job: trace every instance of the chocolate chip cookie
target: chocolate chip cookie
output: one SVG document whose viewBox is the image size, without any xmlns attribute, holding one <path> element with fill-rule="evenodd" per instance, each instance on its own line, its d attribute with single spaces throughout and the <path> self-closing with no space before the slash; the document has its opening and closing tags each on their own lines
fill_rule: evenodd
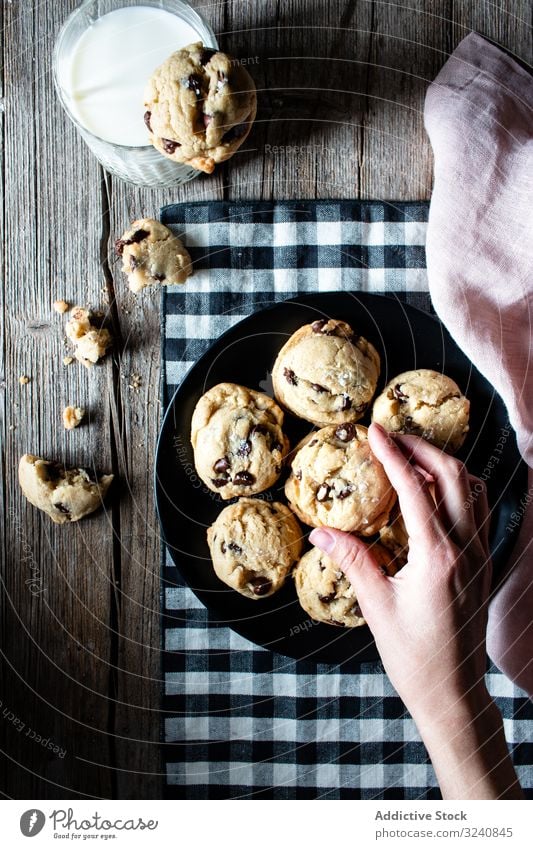
<svg viewBox="0 0 533 849">
<path fill-rule="evenodd" d="M 398 567 L 402 567 L 407 563 L 409 547 L 409 540 L 403 517 L 399 509 L 399 505 L 396 505 L 389 519 L 389 523 L 382 528 L 379 533 L 381 543 L 391 552 L 394 557 Z"/>
<path fill-rule="evenodd" d="M 113 479 L 113 475 L 104 475 L 98 478 L 94 477 L 85 468 L 66 469 L 59 464 L 28 454 L 21 456 L 19 464 L 19 482 L 23 493 L 29 502 L 41 510 L 47 513 L 54 522 L 60 524 L 77 521 L 93 512 L 101 505 Z"/>
<path fill-rule="evenodd" d="M 390 381 L 375 401 L 372 412 L 372 420 L 380 424 L 389 431 L 420 436 L 450 454 L 456 453 L 464 442 L 469 428 L 469 415 L 470 403 L 453 380 L 445 375 L 429 369 L 417 369 L 400 374 Z"/>
<path fill-rule="evenodd" d="M 286 506 L 278 502 L 271 503 L 258 499 L 240 498 L 237 502 L 226 507 L 207 531 L 208 542 L 215 571 L 220 580 L 246 597 L 256 600 L 273 594 L 282 586 L 294 563 L 300 556 L 302 548 L 302 532 L 294 516 Z"/>
<path fill-rule="evenodd" d="M 282 430 L 284 415 L 278 405 L 265 394 L 231 383 L 221 383 L 209 390 L 199 401 L 194 411 L 191 424 L 191 438 L 197 472 L 206 485 L 225 500 L 238 496 L 260 493 L 272 485 L 280 475 L 289 444 Z"/>
<path fill-rule="evenodd" d="M 122 270 L 127 276 L 130 290 L 137 293 L 148 286 L 160 284 L 167 285 L 183 284 L 192 272 L 192 267 L 190 255 L 179 238 L 168 227 L 153 219 L 141 219 L 133 222 L 126 232 L 115 243 L 115 248 L 118 255 L 122 257 Z"/>
<path fill-rule="evenodd" d="M 280 351 L 274 365 L 272 377 L 275 395 L 281 404 L 296 415 L 320 426 L 347 421 L 355 422 L 363 416 L 375 392 L 380 369 L 380 358 L 373 345 L 361 336 L 357 336 L 349 325 L 342 321 L 321 319 L 302 327 L 294 333 Z"/>
<path fill-rule="evenodd" d="M 285 493 L 291 508 L 302 521 L 314 527 L 326 526 L 367 536 L 377 533 L 388 521 L 389 514 L 396 500 L 396 496 L 381 464 L 371 452 L 365 427 L 347 422 L 336 426 L 328 426 L 309 435 L 299 445 L 291 465 L 292 470 L 285 486 Z"/>
<path fill-rule="evenodd" d="M 317 548 L 313 548 L 300 559 L 293 573 L 298 598 L 302 607 L 314 620 L 342 627 L 358 627 L 366 624 L 356 597 L 354 589 L 344 574 L 329 557 Z M 372 543 L 370 548 L 384 574 L 392 576 L 396 573 L 398 567 L 391 554 L 378 543 Z"/>
<path fill-rule="evenodd" d="M 247 138 L 256 115 L 257 105 L 256 90 L 253 80 L 244 66 L 226 54 L 205 47 L 199 42 L 188 46 L 172 54 L 154 73 L 150 80 L 145 95 L 145 121 L 151 142 L 159 152 L 177 162 L 186 164 L 198 170 L 211 174 L 217 164 L 230 158 Z"/>
</svg>

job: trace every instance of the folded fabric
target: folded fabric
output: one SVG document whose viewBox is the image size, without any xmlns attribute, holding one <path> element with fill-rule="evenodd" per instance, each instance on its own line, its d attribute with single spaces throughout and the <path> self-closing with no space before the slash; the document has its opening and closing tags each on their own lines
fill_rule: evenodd
<svg viewBox="0 0 533 849">
<path fill-rule="evenodd" d="M 533 466 L 533 367 L 531 363 L 533 311 L 533 77 L 504 52 L 473 32 L 462 41 L 427 91 L 425 107 L 425 122 L 435 155 L 435 183 L 430 209 L 427 242 L 427 262 L 430 292 L 435 309 L 457 342 L 505 401 L 522 456 L 530 468 L 529 485 L 515 519 L 524 521 L 503 585 L 491 603 L 487 641 L 489 656 L 510 678 L 533 697 Z"/>
</svg>

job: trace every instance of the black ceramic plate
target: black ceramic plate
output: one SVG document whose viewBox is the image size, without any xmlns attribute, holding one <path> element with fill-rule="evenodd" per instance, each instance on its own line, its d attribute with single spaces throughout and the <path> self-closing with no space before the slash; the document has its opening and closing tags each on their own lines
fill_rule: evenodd
<svg viewBox="0 0 533 849">
<path fill-rule="evenodd" d="M 248 600 L 219 581 L 212 568 L 206 541 L 206 530 L 226 504 L 196 477 L 190 440 L 190 422 L 195 405 L 202 394 L 218 382 L 229 381 L 271 394 L 270 373 L 277 353 L 290 335 L 300 326 L 326 316 L 345 320 L 375 345 L 383 359 L 379 391 L 384 383 L 400 372 L 418 367 L 432 368 L 453 377 L 471 401 L 471 430 L 460 455 L 474 474 L 486 476 L 492 513 L 491 542 L 496 581 L 512 548 L 517 529 L 507 530 L 512 515 L 526 489 L 526 473 L 501 399 L 460 350 L 438 320 L 393 298 L 368 294 L 325 293 L 300 297 L 254 313 L 223 334 L 191 369 L 172 399 L 162 426 L 156 457 L 156 500 L 164 538 L 181 576 L 211 613 L 211 620 L 227 625 L 257 644 L 295 658 L 334 663 L 351 660 L 357 663 L 378 659 L 375 645 L 368 627 L 347 630 L 312 622 L 299 605 L 291 579 L 276 595 L 260 601 Z M 287 414 L 285 429 L 293 446 L 312 426 Z M 282 501 L 285 476 L 263 497 Z"/>
</svg>

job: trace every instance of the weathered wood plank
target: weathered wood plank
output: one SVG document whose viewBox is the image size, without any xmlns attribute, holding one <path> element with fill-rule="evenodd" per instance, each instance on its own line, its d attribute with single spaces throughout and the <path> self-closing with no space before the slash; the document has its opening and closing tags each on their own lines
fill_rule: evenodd
<svg viewBox="0 0 533 849">
<path fill-rule="evenodd" d="M 8 792 L 15 797 L 110 796 L 109 776 L 91 767 L 81 768 L 79 759 L 108 749 L 110 636 L 109 621 L 113 532 L 109 515 L 102 512 L 79 525 L 55 526 L 22 498 L 16 479 L 17 459 L 26 451 L 109 471 L 112 460 L 106 435 L 107 406 L 105 401 L 108 364 L 89 372 L 77 364 L 64 368 L 63 321 L 50 307 L 55 296 L 97 307 L 101 302 L 99 263 L 100 208 L 97 166 L 61 113 L 52 88 L 50 58 L 53 35 L 71 4 L 35 4 L 28 9 L 7 3 L 4 7 L 6 212 L 5 246 L 6 312 L 6 395 L 8 432 L 5 448 L 7 505 L 6 524 L 6 622 L 3 647 L 11 671 L 5 688 L 6 701 L 24 725 L 23 733 L 5 735 L 10 758 Z M 88 423 L 70 434 L 64 431 L 61 418 L 63 406 L 74 401 L 88 409 Z M 28 729 L 67 750 L 63 758 L 44 748 L 25 734 Z M 32 378 L 28 385 L 20 387 L 18 377 L 24 373 Z"/>
</svg>

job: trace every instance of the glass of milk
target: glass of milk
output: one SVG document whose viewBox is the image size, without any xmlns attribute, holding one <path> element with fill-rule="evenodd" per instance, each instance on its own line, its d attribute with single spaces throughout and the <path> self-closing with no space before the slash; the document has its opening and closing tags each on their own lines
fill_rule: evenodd
<svg viewBox="0 0 533 849">
<path fill-rule="evenodd" d="M 67 19 L 55 43 L 53 66 L 55 84 L 62 105 L 95 156 L 110 173 L 140 186 L 165 187 L 181 184 L 197 176 L 199 171 L 161 156 L 148 141 L 148 132 L 144 122 L 144 91 L 150 75 L 171 53 L 195 41 L 201 41 L 208 47 L 217 49 L 218 45 L 212 29 L 189 4 L 180 0 L 87 0 Z"/>
</svg>

